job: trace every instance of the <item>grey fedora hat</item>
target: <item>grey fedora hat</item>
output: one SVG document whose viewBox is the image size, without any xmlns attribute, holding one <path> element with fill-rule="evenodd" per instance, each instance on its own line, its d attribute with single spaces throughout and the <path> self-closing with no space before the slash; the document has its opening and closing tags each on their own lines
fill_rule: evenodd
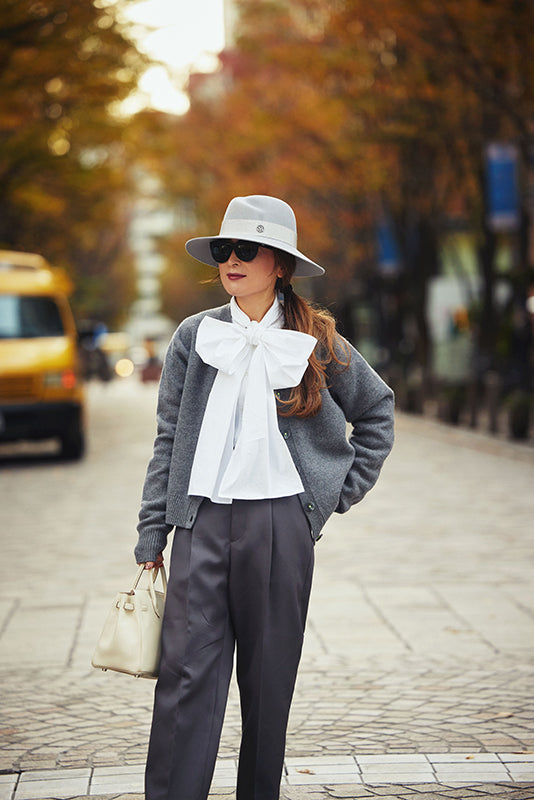
<svg viewBox="0 0 534 800">
<path fill-rule="evenodd" d="M 219 239 L 241 239 L 255 242 L 277 248 L 293 255 L 296 259 L 295 276 L 306 277 L 318 276 L 324 274 L 325 270 L 303 254 L 297 249 L 297 229 L 295 215 L 291 207 L 284 201 L 274 197 L 263 195 L 244 196 L 231 199 L 224 216 L 219 234 L 215 236 L 193 238 L 187 241 L 185 246 L 188 253 L 196 259 L 211 266 L 218 267 L 211 254 L 209 245 L 211 241 Z"/>
</svg>

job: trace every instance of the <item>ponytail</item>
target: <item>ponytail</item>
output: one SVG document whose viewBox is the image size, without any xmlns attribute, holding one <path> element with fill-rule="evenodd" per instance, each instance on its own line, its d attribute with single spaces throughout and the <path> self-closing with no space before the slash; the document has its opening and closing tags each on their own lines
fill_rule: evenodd
<svg viewBox="0 0 534 800">
<path fill-rule="evenodd" d="M 274 250 L 276 266 L 282 271 L 282 276 L 277 281 L 277 290 L 283 294 L 284 304 L 285 328 L 310 334 L 317 339 L 318 344 L 309 358 L 309 364 L 299 385 L 291 389 L 288 400 L 281 401 L 285 407 L 278 412 L 282 416 L 292 416 L 307 417 L 316 415 L 321 409 L 321 390 L 327 386 L 326 367 L 333 361 L 341 368 L 346 368 L 350 360 L 350 353 L 346 342 L 340 337 L 335 328 L 335 320 L 327 309 L 313 307 L 309 302 L 295 293 L 290 282 L 296 266 L 295 257 L 283 251 Z"/>
</svg>

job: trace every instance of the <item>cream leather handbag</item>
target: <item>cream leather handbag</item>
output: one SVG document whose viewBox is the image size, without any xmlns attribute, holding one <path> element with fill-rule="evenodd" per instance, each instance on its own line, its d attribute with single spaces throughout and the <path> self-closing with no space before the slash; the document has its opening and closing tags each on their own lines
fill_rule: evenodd
<svg viewBox="0 0 534 800">
<path fill-rule="evenodd" d="M 153 569 L 147 572 L 142 564 L 135 577 L 131 590 L 127 592 L 119 592 L 114 601 L 95 649 L 91 663 L 93 667 L 104 670 L 111 670 L 147 678 L 157 678 L 158 674 L 161 649 L 161 627 L 167 588 L 165 568 Z M 137 588 L 144 571 L 148 573 L 148 588 Z M 163 591 L 155 591 L 155 584 L 159 571 L 161 574 Z"/>
</svg>

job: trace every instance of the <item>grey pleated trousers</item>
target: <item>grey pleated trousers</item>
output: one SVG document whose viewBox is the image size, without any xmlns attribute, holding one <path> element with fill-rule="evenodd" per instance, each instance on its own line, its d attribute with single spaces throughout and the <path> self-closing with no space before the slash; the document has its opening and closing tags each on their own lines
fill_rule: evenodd
<svg viewBox="0 0 534 800">
<path fill-rule="evenodd" d="M 296 496 L 270 500 L 234 501 L 230 506 L 203 501 L 192 531 L 178 528 L 175 533 L 162 638 L 162 659 L 156 693 L 146 773 L 146 800 L 206 800 L 214 770 L 232 670 L 234 646 L 237 642 L 237 675 L 241 702 L 242 732 L 237 787 L 237 800 L 278 800 L 283 765 L 288 717 L 302 645 L 314 563 L 314 546 L 305 512 Z"/>
</svg>

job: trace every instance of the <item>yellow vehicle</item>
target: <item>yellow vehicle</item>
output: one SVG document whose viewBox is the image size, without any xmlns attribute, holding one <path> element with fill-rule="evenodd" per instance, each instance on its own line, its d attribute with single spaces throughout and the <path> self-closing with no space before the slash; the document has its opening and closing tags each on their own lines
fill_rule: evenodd
<svg viewBox="0 0 534 800">
<path fill-rule="evenodd" d="M 41 255 L 0 250 L 0 442 L 59 438 L 62 458 L 78 459 L 83 456 L 85 444 L 84 425 L 84 392 L 79 373 L 77 334 L 68 299 L 72 289 L 70 281 L 62 271 L 53 269 Z"/>
</svg>

